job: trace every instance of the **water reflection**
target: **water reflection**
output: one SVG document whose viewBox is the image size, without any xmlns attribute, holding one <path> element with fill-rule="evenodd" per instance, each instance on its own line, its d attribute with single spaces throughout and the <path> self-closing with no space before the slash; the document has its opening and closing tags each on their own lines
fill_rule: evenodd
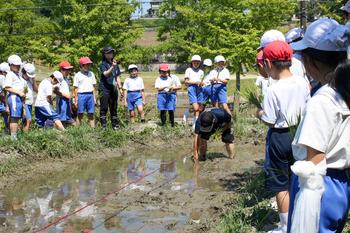
<svg viewBox="0 0 350 233">
<path fill-rule="evenodd" d="M 142 232 L 171 232 L 158 222 L 177 221 L 176 227 L 180 227 L 185 224 L 188 216 L 181 214 L 173 214 L 156 220 L 150 218 L 150 211 L 156 211 L 156 207 L 143 210 L 132 210 L 120 208 L 129 203 L 121 203 L 117 206 L 106 208 L 108 202 L 97 205 L 86 206 L 93 201 L 130 183 L 135 182 L 122 191 L 125 193 L 137 189 L 144 192 L 148 192 L 162 183 L 167 184 L 161 188 L 169 190 L 192 193 L 199 183 L 198 179 L 198 168 L 192 164 L 182 164 L 182 157 L 175 161 L 164 159 L 153 159 L 131 158 L 127 159 L 118 159 L 91 165 L 84 164 L 73 176 L 65 177 L 57 177 L 57 183 L 51 177 L 49 186 L 41 183 L 33 185 L 23 185 L 20 190 L 9 192 L 0 197 L 0 232 L 29 232 L 44 226 L 61 216 L 69 214 L 81 208 L 82 210 L 51 228 L 48 232 L 60 233 L 77 232 L 135 232 L 138 228 Z M 147 174 L 157 169 L 155 174 L 145 177 L 142 181 L 135 183 Z"/>
</svg>

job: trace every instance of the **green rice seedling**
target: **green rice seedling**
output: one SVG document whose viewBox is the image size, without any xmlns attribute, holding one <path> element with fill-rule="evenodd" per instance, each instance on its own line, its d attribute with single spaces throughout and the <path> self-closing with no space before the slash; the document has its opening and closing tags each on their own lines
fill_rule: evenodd
<svg viewBox="0 0 350 233">
<path fill-rule="evenodd" d="M 260 109 L 262 108 L 263 96 L 260 89 L 254 85 L 251 85 L 245 89 L 241 94 L 248 102 L 248 103 L 253 105 Z"/>
</svg>

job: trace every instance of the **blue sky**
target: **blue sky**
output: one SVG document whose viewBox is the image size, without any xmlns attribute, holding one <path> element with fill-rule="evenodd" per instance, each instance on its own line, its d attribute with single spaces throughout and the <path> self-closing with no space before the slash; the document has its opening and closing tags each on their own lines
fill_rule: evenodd
<svg viewBox="0 0 350 233">
<path fill-rule="evenodd" d="M 132 18 L 138 18 L 140 15 L 143 15 L 147 13 L 147 11 L 150 7 L 150 0 L 138 0 L 143 3 L 141 3 L 142 5 L 143 6 L 138 9 L 136 11 L 132 16 Z M 141 13 L 141 9 L 142 7 L 142 14 Z"/>
</svg>

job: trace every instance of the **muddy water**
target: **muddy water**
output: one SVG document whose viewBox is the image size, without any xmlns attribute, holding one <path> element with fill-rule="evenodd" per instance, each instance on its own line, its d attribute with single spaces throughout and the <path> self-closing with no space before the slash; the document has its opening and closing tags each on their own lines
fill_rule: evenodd
<svg viewBox="0 0 350 233">
<path fill-rule="evenodd" d="M 200 215 L 200 211 L 183 211 L 186 198 L 191 198 L 192 193 L 198 190 L 206 190 L 210 192 L 218 192 L 223 189 L 216 181 L 206 177 L 198 177 L 199 167 L 194 165 L 189 157 L 190 145 L 185 149 L 178 151 L 172 148 L 167 151 L 154 149 L 142 151 L 116 158 L 97 162 L 89 162 L 69 167 L 55 175 L 18 185 L 15 189 L 2 191 L 0 198 L 0 232 L 31 232 L 40 229 L 61 217 L 72 213 L 77 210 L 81 210 L 42 232 L 166 232 L 181 231 L 182 227 L 190 222 L 196 222 Z M 179 199 L 171 209 L 167 200 Z M 93 205 L 87 205 L 104 197 L 106 198 Z M 116 193 L 106 197 L 106 193 Z M 184 204 L 180 200 L 184 198 Z"/>
</svg>

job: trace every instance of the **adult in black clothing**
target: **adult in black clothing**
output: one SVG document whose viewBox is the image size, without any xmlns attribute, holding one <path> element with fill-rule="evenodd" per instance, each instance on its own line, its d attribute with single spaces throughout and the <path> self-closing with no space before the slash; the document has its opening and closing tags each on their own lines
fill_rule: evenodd
<svg viewBox="0 0 350 233">
<path fill-rule="evenodd" d="M 231 130 L 232 121 L 231 123 L 232 116 L 223 109 L 219 108 L 209 108 L 200 114 L 195 126 L 194 145 L 194 160 L 206 160 L 207 142 L 213 133 L 219 130 L 222 132 L 222 140 L 225 144 L 228 155 L 229 158 L 233 159 L 235 155 L 234 140 L 234 136 Z"/>
<path fill-rule="evenodd" d="M 102 51 L 102 55 L 103 59 L 99 67 L 101 77 L 99 85 L 100 101 L 100 122 L 102 127 L 105 128 L 107 127 L 107 113 L 109 108 L 113 130 L 119 128 L 119 121 L 117 113 L 118 103 L 118 90 L 120 91 L 121 99 L 123 96 L 122 87 L 120 77 L 121 72 L 120 71 L 117 61 L 114 60 L 114 54 L 115 50 L 110 46 L 105 46 Z"/>
</svg>

